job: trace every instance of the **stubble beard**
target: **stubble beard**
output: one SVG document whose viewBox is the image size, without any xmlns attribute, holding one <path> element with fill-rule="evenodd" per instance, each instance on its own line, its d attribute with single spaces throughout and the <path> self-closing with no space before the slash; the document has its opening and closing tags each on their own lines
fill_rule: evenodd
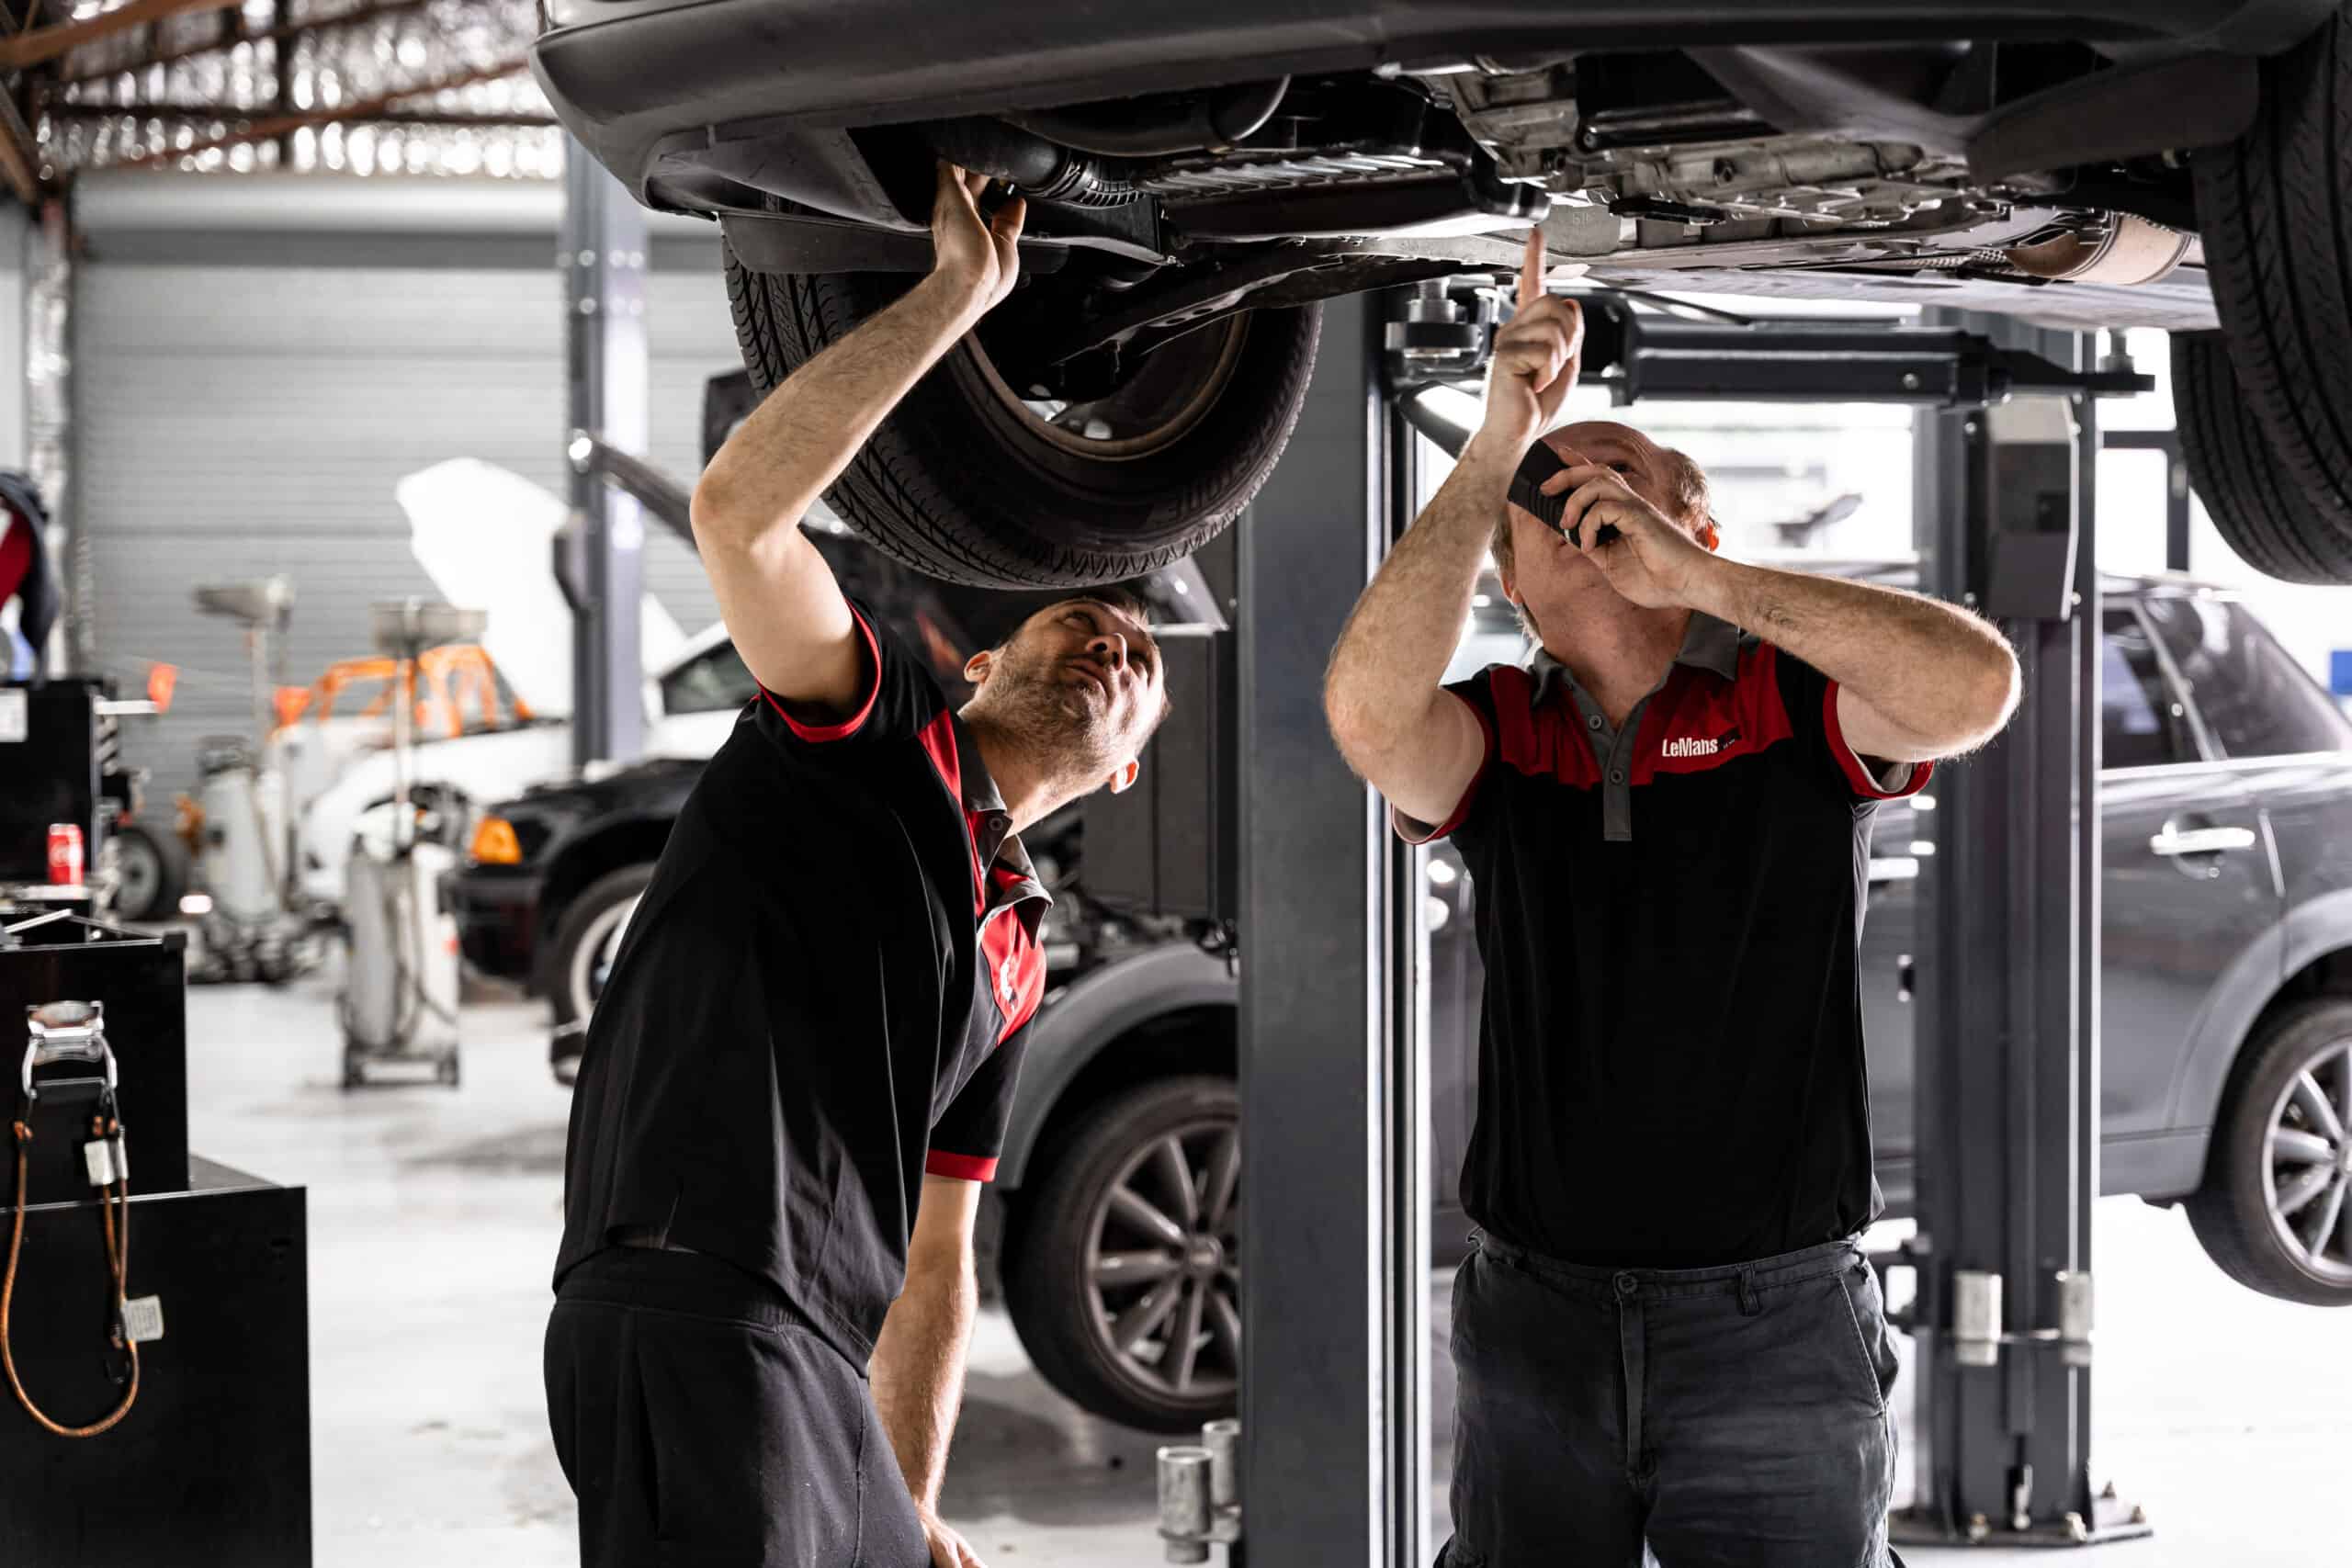
<svg viewBox="0 0 2352 1568">
<path fill-rule="evenodd" d="M 1059 678 L 1058 668 L 1007 660 L 1000 662 L 975 705 L 978 717 L 1044 764 L 1049 775 L 1078 790 L 1092 786 L 1110 773 L 1119 760 L 1105 712 L 1105 695 L 1090 682 L 1071 683 Z"/>
</svg>

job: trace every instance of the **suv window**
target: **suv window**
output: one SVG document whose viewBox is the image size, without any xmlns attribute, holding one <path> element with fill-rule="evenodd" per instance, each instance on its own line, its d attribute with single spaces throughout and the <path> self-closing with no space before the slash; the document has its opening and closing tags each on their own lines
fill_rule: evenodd
<svg viewBox="0 0 2352 1568">
<path fill-rule="evenodd" d="M 662 677 L 661 685 L 664 714 L 671 715 L 738 709 L 756 696 L 758 686 L 729 640 L 723 640 Z"/>
<path fill-rule="evenodd" d="M 2158 598 L 2144 605 L 2213 739 L 2226 756 L 2242 758 L 2296 754 L 2352 748 L 2352 728 L 2330 699 L 2241 604 L 2219 599 Z"/>
<path fill-rule="evenodd" d="M 2194 760 L 2195 751 L 2183 733 L 2183 717 L 2167 687 L 2145 626 L 2129 608 L 2112 605 L 2104 612 L 2101 701 L 2103 767 L 2132 768 Z"/>
</svg>

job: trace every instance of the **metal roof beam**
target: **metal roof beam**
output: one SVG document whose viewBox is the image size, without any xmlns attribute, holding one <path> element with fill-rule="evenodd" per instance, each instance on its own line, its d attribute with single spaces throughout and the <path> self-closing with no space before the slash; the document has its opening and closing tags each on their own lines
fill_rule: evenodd
<svg viewBox="0 0 2352 1568">
<path fill-rule="evenodd" d="M 76 48 L 127 30 L 186 14 L 234 8 L 221 0 L 127 0 L 126 4 L 91 17 L 28 30 L 0 40 L 0 70 L 15 71 L 61 56 Z"/>
<path fill-rule="evenodd" d="M 178 47 L 98 70 L 89 70 L 61 78 L 60 86 L 72 86 L 140 72 L 236 47 L 243 43 L 290 42 L 307 35 L 322 35 L 421 8 L 427 0 L 383 0 L 330 17 L 281 24 L 258 32 L 226 31 L 218 39 Z"/>
<path fill-rule="evenodd" d="M 493 65 L 407 86 L 371 99 L 290 115 L 273 115 L 251 120 L 240 130 L 187 146 L 160 149 L 113 161 L 107 167 L 124 168 L 170 162 L 210 151 L 264 141 L 299 129 L 342 122 L 372 120 L 396 103 L 512 75 L 527 69 L 527 60 L 518 57 Z"/>
</svg>

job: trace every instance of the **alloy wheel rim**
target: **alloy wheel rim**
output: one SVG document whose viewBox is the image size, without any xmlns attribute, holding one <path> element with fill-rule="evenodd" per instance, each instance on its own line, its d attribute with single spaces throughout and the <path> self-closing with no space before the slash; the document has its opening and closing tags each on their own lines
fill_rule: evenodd
<svg viewBox="0 0 2352 1568">
<path fill-rule="evenodd" d="M 150 918 L 159 913 L 152 907 L 161 877 L 159 855 L 138 833 L 124 833 L 118 838 L 118 903 L 122 908 L 139 910 Z"/>
<path fill-rule="evenodd" d="M 1014 389 L 977 336 L 969 340 L 969 353 L 989 390 L 1029 433 L 1072 456 L 1100 460 L 1128 460 L 1150 456 L 1183 438 L 1214 406 L 1231 378 L 1250 328 L 1245 313 L 1185 334 L 1146 356 L 1142 367 L 1103 398 L 1069 402 L 1043 395 L 1041 389 Z"/>
<path fill-rule="evenodd" d="M 2303 1271 L 2333 1284 L 2352 1285 L 2352 1038 L 2324 1044 L 2292 1075 L 2274 1103 L 2268 1121 L 2262 1165 L 2264 1197 L 2275 1237 Z"/>
<path fill-rule="evenodd" d="M 1087 1228 L 1082 1267 L 1095 1342 L 1127 1380 L 1154 1396 L 1205 1404 L 1228 1400 L 1238 1387 L 1240 1337 L 1238 1233 L 1239 1220 L 1238 1126 L 1230 1118 L 1201 1118 L 1163 1134 L 1127 1158 L 1095 1205 Z"/>
<path fill-rule="evenodd" d="M 600 998 L 629 922 L 640 900 L 634 897 L 616 904 L 598 917 L 577 949 L 573 957 L 572 993 L 578 1016 L 586 1019 Z"/>
</svg>

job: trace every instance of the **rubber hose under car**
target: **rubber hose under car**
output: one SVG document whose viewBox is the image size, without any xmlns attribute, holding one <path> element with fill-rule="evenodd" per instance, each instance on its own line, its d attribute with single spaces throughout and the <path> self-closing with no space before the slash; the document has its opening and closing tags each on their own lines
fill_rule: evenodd
<svg viewBox="0 0 2352 1568">
<path fill-rule="evenodd" d="M 958 167 L 1003 180 L 1028 197 L 1095 206 L 1113 205 L 1133 198 L 1133 186 L 1106 173 L 1096 158 L 1056 144 L 1034 133 L 994 119 L 973 118 L 939 122 L 928 128 L 927 138 L 933 152 Z"/>
</svg>

